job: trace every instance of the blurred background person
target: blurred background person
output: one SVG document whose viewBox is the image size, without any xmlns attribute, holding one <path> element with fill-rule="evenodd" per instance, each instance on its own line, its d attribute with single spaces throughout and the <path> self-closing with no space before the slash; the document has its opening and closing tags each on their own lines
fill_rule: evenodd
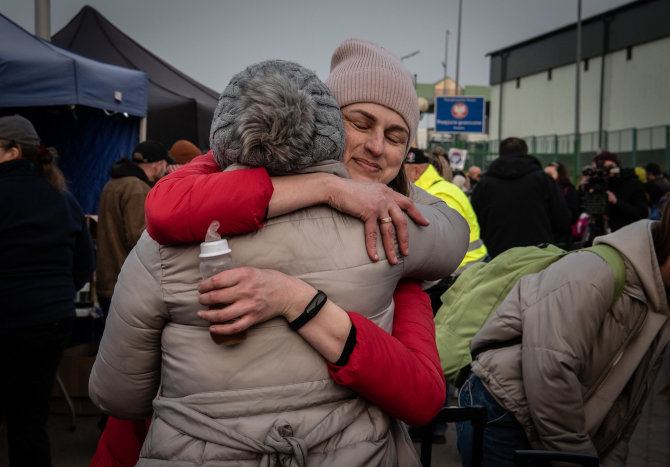
<svg viewBox="0 0 670 467">
<path fill-rule="evenodd" d="M 648 201 L 650 214 L 649 215 L 650 219 L 655 220 L 659 220 L 664 205 L 667 200 L 667 193 L 670 192 L 670 183 L 662 172 L 658 164 L 650 163 L 645 166 L 646 181 L 645 185 L 645 190 Z"/>
<path fill-rule="evenodd" d="M 458 268 L 450 277 L 444 279 L 434 288 L 426 290 L 431 298 L 434 314 L 441 304 L 440 297 L 448 287 L 445 281 L 450 285 L 460 273 L 473 264 L 484 260 L 487 256 L 487 249 L 480 237 L 480 230 L 476 215 L 469 200 L 461 188 L 441 177 L 423 150 L 411 146 L 405 160 L 404 169 L 410 182 L 423 189 L 432 195 L 441 199 L 450 207 L 457 211 L 466 221 L 470 230 L 468 250 Z M 439 248 L 440 244 L 434 247 Z"/>
<path fill-rule="evenodd" d="M 502 141 L 499 146 L 499 157 L 491 164 L 470 197 L 478 219 L 483 239 L 492 258 L 508 249 L 517 246 L 529 246 L 553 242 L 556 236 L 570 232 L 570 212 L 565 201 L 553 179 L 543 171 L 543 167 L 537 158 L 528 154 L 528 146 L 522 138 L 510 137 Z"/>
<path fill-rule="evenodd" d="M 173 172 L 182 166 L 188 163 L 194 158 L 202 154 L 201 150 L 196 145 L 189 141 L 183 139 L 175 142 L 167 153 L 175 160 L 175 164 L 168 164 L 167 173 L 171 173 Z"/>
<path fill-rule="evenodd" d="M 649 213 L 647 200 L 643 184 L 638 178 L 633 168 L 622 168 L 619 160 L 615 154 L 605 151 L 594 157 L 591 170 L 586 180 L 586 187 L 591 187 L 594 192 L 600 192 L 604 189 L 607 201 L 605 213 L 607 217 L 609 230 L 613 232 L 624 226 L 641 219 L 647 218 Z M 607 233 L 606 229 L 603 233 Z"/>
<path fill-rule="evenodd" d="M 576 224 L 582 211 L 578 192 L 570 180 L 566 166 L 560 162 L 554 161 L 548 164 L 544 169 L 556 182 L 560 191 L 564 198 L 571 214 L 571 226 Z M 563 247 L 569 247 L 573 240 L 572 232 L 560 235 L 556 238 L 556 242 Z"/>
<path fill-rule="evenodd" d="M 453 170 L 453 176 L 452 183 L 461 189 L 466 195 L 470 195 L 471 191 L 471 186 L 470 188 L 469 180 L 465 172 L 461 170 Z"/>
<path fill-rule="evenodd" d="M 451 182 L 453 178 L 452 168 L 446 152 L 441 146 L 437 146 L 430 151 L 430 152 L 426 154 L 430 161 L 442 178 L 444 178 L 447 182 Z"/>
<path fill-rule="evenodd" d="M 470 190 L 472 192 L 480 180 L 482 172 L 479 166 L 474 165 L 469 167 L 467 175 L 469 180 Z"/>
<path fill-rule="evenodd" d="M 32 124 L 20 115 L 0 117 L 0 254 L 0 391 L 0 421 L 6 421 L 10 465 L 51 466 L 50 445 L 46 428 L 51 394 L 63 352 L 70 339 L 76 314 L 74 301 L 76 293 L 91 277 L 95 266 L 94 249 L 84 214 L 73 196 L 67 191 L 64 177 L 57 166 L 55 149 L 40 147 L 40 140 Z"/>
<path fill-rule="evenodd" d="M 670 308 L 668 302 L 670 283 L 670 206 L 666 206 L 661 221 L 639 220 L 607 235 L 596 238 L 594 243 L 608 245 L 619 252 L 625 272 L 625 284 L 617 299 L 611 265 L 592 251 L 568 254 L 539 273 L 526 275 L 517 282 L 493 314 L 472 340 L 471 349 L 477 354 L 472 362 L 470 375 L 459 395 L 459 406 L 483 405 L 488 409 L 483 452 L 483 466 L 513 466 L 515 449 L 542 449 L 598 455 L 602 466 L 625 466 L 631 437 L 662 364 L 664 351 L 670 339 Z M 457 424 L 458 443 L 464 466 L 471 466 L 472 429 L 469 422 Z"/>
<path fill-rule="evenodd" d="M 99 303 L 105 318 L 108 312 L 117 277 L 127 256 L 135 245 L 145 227 L 145 200 L 153 184 L 166 174 L 168 164 L 176 163 L 161 143 L 152 141 L 144 141 L 136 146 L 131 158 L 124 158 L 114 163 L 110 169 L 111 180 L 103 187 L 99 203 L 97 237 L 98 259 L 96 274 L 96 291 Z"/>
</svg>

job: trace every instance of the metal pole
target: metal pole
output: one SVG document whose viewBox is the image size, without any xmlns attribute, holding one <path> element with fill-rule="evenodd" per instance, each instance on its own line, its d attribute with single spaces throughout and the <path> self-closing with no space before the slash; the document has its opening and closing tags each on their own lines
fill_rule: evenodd
<svg viewBox="0 0 670 467">
<path fill-rule="evenodd" d="M 605 79 L 605 67 L 606 57 L 609 46 L 609 28 L 610 20 L 607 18 L 603 18 L 603 32 L 601 56 L 600 79 L 599 105 L 598 116 L 598 147 L 602 149 L 605 148 L 605 138 L 603 126 L 604 93 Z"/>
<path fill-rule="evenodd" d="M 506 74 L 507 52 L 502 52 L 501 57 L 499 90 L 498 127 L 498 138 L 499 142 L 502 141 L 502 128 L 503 106 L 503 90 L 504 82 L 506 78 Z"/>
<path fill-rule="evenodd" d="M 45 40 L 49 41 L 51 40 L 50 29 L 50 0 L 35 0 L 35 35 Z"/>
<path fill-rule="evenodd" d="M 450 32 L 447 28 L 446 32 L 445 45 L 445 49 L 444 70 L 443 92 L 443 96 L 447 96 L 447 80 L 448 54 L 448 40 Z"/>
<path fill-rule="evenodd" d="M 455 82 L 456 87 L 455 91 L 455 95 L 460 95 L 459 84 L 459 78 L 460 56 L 461 29 L 462 4 L 462 0 L 459 0 L 458 17 L 458 24 L 457 47 L 456 67 Z"/>
<path fill-rule="evenodd" d="M 574 149 L 575 153 L 574 164 L 574 173 L 578 173 L 579 169 L 580 143 L 580 80 L 581 48 L 582 35 L 581 24 L 582 0 L 577 0 L 577 23 L 576 28 L 577 32 L 576 37 L 576 60 L 575 103 L 575 114 Z"/>
</svg>

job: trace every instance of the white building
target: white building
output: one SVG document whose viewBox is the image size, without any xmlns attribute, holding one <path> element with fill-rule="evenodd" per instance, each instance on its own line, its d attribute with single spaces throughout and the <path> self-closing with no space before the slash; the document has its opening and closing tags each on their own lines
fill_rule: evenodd
<svg viewBox="0 0 670 467">
<path fill-rule="evenodd" d="M 670 0 L 638 0 L 582 21 L 579 116 L 580 147 L 582 155 L 604 148 L 620 153 L 640 162 L 640 158 L 668 162 L 670 151 Z M 525 137 L 533 153 L 574 154 L 576 82 L 577 22 L 565 27 L 490 53 L 490 94 L 489 135 L 492 152 L 500 139 L 511 136 Z"/>
</svg>

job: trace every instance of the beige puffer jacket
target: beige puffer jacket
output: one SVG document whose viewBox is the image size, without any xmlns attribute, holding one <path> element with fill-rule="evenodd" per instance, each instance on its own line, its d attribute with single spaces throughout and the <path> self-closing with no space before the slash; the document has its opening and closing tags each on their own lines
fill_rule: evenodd
<svg viewBox="0 0 670 467">
<path fill-rule="evenodd" d="M 660 364 L 663 350 L 670 339 L 670 321 L 666 320 L 626 386 L 594 433 L 589 433 L 586 428 L 592 420 L 585 419 L 584 402 L 598 395 L 599 386 L 608 374 L 627 370 L 620 362 L 621 355 L 641 327 L 647 314 L 654 313 L 668 317 L 670 311 L 652 240 L 651 221 L 642 220 L 600 238 L 594 242 L 611 245 L 622 254 L 626 268 L 626 280 L 623 294 L 612 307 L 614 288 L 612 271 L 607 263 L 594 253 L 582 252 L 567 255 L 540 273 L 529 275 L 520 280 L 472 341 L 471 348 L 522 336 L 522 344 L 484 352 L 472 363 L 472 369 L 499 403 L 513 414 L 524 427 L 533 448 L 598 454 L 604 462 L 608 455 L 615 464 L 623 465 L 629 439 Z"/>
<path fill-rule="evenodd" d="M 197 286 L 201 279 L 198 260 L 199 244 L 162 247 L 145 233 L 129 256 L 119 276 L 100 349 L 90 377 L 89 390 L 92 401 L 105 412 L 120 418 L 143 418 L 156 411 L 142 451 L 140 465 L 163 465 L 169 460 L 184 465 L 347 465 L 417 465 L 417 460 L 405 429 L 376 407 L 330 379 L 324 359 L 279 317 L 250 328 L 246 341 L 234 347 L 217 346 L 210 339 L 206 322 L 197 318 L 198 302 Z M 272 219 L 258 232 L 229 238 L 235 264 L 277 269 L 301 278 L 320 289 L 343 308 L 366 315 L 385 329 L 390 331 L 393 313 L 392 292 L 402 275 L 432 280 L 447 275 L 459 265 L 468 245 L 468 228 L 463 218 L 438 199 L 418 190 L 414 200 L 433 203 L 418 207 L 431 223 L 427 229 L 410 224 L 410 255 L 393 267 L 384 259 L 372 264 L 365 251 L 363 223 L 322 205 Z M 323 169 L 342 173 L 342 164 Z M 381 242 L 377 248 L 383 257 Z"/>
</svg>

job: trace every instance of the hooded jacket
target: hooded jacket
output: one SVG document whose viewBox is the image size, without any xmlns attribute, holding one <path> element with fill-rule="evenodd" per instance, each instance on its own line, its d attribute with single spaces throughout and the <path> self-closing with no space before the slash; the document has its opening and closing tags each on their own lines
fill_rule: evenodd
<svg viewBox="0 0 670 467">
<path fill-rule="evenodd" d="M 410 425 L 421 426 L 429 422 L 444 403 L 445 383 L 435 342 L 435 333 L 430 306 L 427 295 L 423 293 L 416 280 L 403 280 L 394 292 L 394 322 L 392 336 L 358 313 L 349 313 L 356 330 L 356 343 L 347 365 L 341 367 L 329 364 L 331 377 L 337 382 L 352 389 L 377 405 L 390 415 Z M 161 178 L 149 193 L 146 203 L 147 232 L 160 244 L 201 242 L 212 219 L 218 216 L 225 220 L 218 231 L 223 235 L 243 234 L 261 228 L 273 189 L 270 179 L 265 169 L 261 168 L 221 172 L 210 151 L 207 155 L 200 156 L 178 171 Z M 214 198 L 210 193 L 219 193 Z"/>
<path fill-rule="evenodd" d="M 508 249 L 517 246 L 530 246 L 552 242 L 557 234 L 570 232 L 570 211 L 554 180 L 544 172 L 538 159 L 529 155 L 510 155 L 500 157 L 493 162 L 472 194 L 471 201 L 478 218 L 482 238 L 492 258 Z"/>
<path fill-rule="evenodd" d="M 648 217 L 649 213 L 647 200 L 643 183 L 640 181 L 632 168 L 624 168 L 619 175 L 608 178 L 607 185 L 608 189 L 612 191 L 617 198 L 616 204 L 608 203 L 609 213 L 609 225 L 612 231 L 615 231 L 626 225 L 641 219 Z"/>
<path fill-rule="evenodd" d="M 473 339 L 471 349 L 521 336 L 523 343 L 481 353 L 472 364 L 472 369 L 496 400 L 514 415 L 524 428 L 529 441 L 534 448 L 597 454 L 603 459 L 609 455 L 623 465 L 625 460 L 627 441 L 632 434 L 661 362 L 663 349 L 670 339 L 670 311 L 652 239 L 652 221 L 642 220 L 595 240 L 595 244 L 608 244 L 622 253 L 626 269 L 626 279 L 622 296 L 612 305 L 614 287 L 612 270 L 602 258 L 592 252 L 577 252 L 566 256 L 541 272 L 523 277 L 514 287 L 494 314 Z M 614 403 L 601 408 L 607 413 L 601 423 L 585 415 L 584 404 L 591 399 L 597 408 L 601 401 L 601 383 L 608 377 L 627 374 L 635 370 Z M 647 316 L 656 313 L 665 322 L 654 330 L 656 337 L 640 361 L 622 364 Z M 589 431 L 586 426 L 596 426 Z"/>
<path fill-rule="evenodd" d="M 98 251 L 98 263 L 96 271 L 96 292 L 99 296 L 108 298 L 112 296 L 117 277 L 127 256 L 135 245 L 144 229 L 145 223 L 144 203 L 151 187 L 144 170 L 128 158 L 123 158 L 113 164 L 110 170 L 111 179 L 104 187 L 101 194 L 98 213 L 97 245 Z"/>
<path fill-rule="evenodd" d="M 119 278 L 105 332 L 89 384 L 90 397 L 103 411 L 122 418 L 140 418 L 151 413 L 153 399 L 154 418 L 142 451 L 140 465 L 162 465 L 169 459 L 189 466 L 209 462 L 213 465 L 267 465 L 277 461 L 287 465 L 343 465 L 413 465 L 417 463 L 410 440 L 400 424 L 351 390 L 337 385 L 330 377 L 323 358 L 279 317 L 252 327 L 244 343 L 231 347 L 216 346 L 210 339 L 206 322 L 198 319 L 197 285 L 200 281 L 197 244 L 161 247 L 145 233 L 125 264 Z M 431 280 L 447 275 L 457 267 L 468 245 L 467 225 L 461 216 L 431 196 L 432 208 L 421 208 L 433 228 L 410 227 L 411 255 L 392 268 L 387 261 L 369 262 L 363 241 L 363 223 L 322 205 L 269 220 L 261 231 L 229 238 L 235 266 L 273 267 L 298 277 L 323 290 L 341 307 L 358 312 L 389 331 L 393 317 L 392 293 L 399 278 L 406 274 Z M 324 163 L 320 169 L 346 176 L 342 163 Z M 430 246 L 439 238 L 449 239 L 444 253 L 436 254 Z M 416 188 L 416 201 L 429 196 Z M 330 253 L 324 256 L 323 245 L 327 245 Z"/>
</svg>

